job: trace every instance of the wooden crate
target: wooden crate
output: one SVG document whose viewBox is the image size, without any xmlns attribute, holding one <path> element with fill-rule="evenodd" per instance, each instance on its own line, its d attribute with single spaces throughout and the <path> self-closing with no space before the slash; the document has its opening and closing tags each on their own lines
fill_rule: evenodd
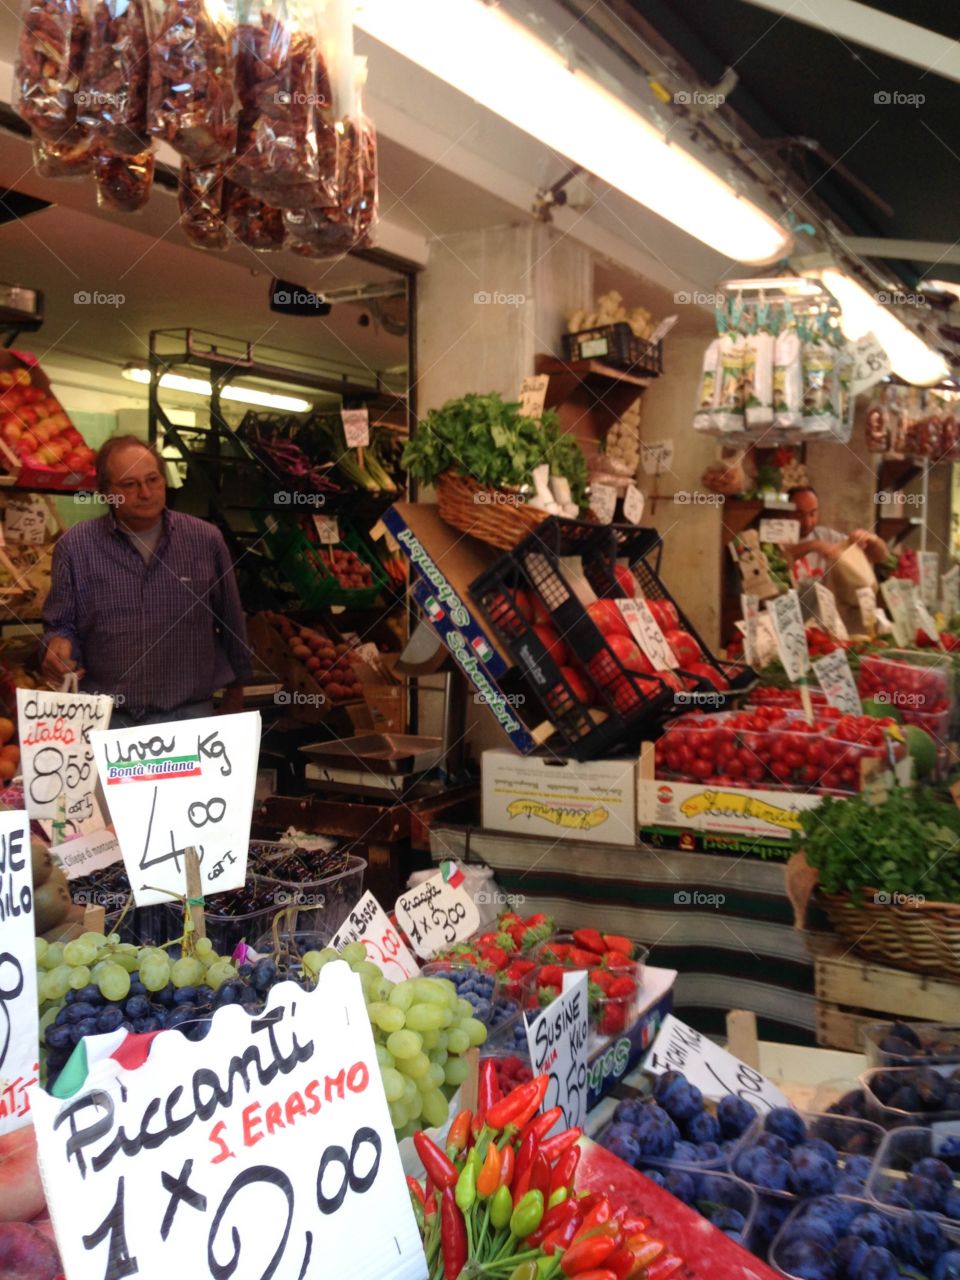
<svg viewBox="0 0 960 1280">
<path fill-rule="evenodd" d="M 960 1021 L 960 984 L 878 964 L 854 955 L 834 939 L 810 941 L 814 956 L 817 1009 L 817 1043 L 823 1047 L 863 1052 L 862 1028 L 870 1023 L 900 1019 L 912 1021 Z"/>
</svg>

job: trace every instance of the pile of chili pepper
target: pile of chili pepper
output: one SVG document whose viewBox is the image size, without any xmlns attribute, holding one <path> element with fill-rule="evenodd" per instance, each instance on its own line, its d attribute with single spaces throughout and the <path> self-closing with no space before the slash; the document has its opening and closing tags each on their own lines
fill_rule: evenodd
<svg viewBox="0 0 960 1280">
<path fill-rule="evenodd" d="M 558 1106 L 540 1113 L 549 1079 L 543 1074 L 501 1096 L 494 1059 L 481 1062 L 477 1112 L 461 1111 L 450 1126 L 445 1152 L 422 1131 L 413 1139 L 426 1173 L 426 1185 L 411 1177 L 407 1179 L 414 1211 L 424 1242 L 431 1280 L 565 1280 L 666 1280 L 684 1266 L 683 1260 L 647 1232 L 651 1221 L 622 1207 L 614 1210 L 606 1196 L 574 1191 L 574 1181 L 581 1153 L 579 1126 L 548 1136 L 563 1114 Z"/>
</svg>

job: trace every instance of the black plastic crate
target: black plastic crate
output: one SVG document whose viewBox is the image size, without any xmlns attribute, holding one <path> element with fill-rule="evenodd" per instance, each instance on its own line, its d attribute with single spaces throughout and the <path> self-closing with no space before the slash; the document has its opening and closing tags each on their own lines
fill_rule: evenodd
<svg viewBox="0 0 960 1280">
<path fill-rule="evenodd" d="M 673 711 L 673 692 L 659 677 L 627 671 L 610 647 L 567 582 L 560 561 L 563 556 L 582 555 L 585 574 L 599 595 L 619 551 L 613 527 L 553 518 L 547 520 L 472 584 L 469 592 L 494 631 L 511 654 L 525 680 L 527 690 L 557 731 L 557 739 L 548 743 L 581 760 L 597 758 L 616 746 L 634 746 L 659 734 L 662 719 Z M 576 693 L 517 602 L 520 590 L 537 597 L 550 615 L 558 635 L 575 656 L 596 690 L 596 706 L 588 706 Z M 640 531 L 648 535 L 651 550 L 658 536 L 651 531 Z"/>
<path fill-rule="evenodd" d="M 596 360 L 635 375 L 653 377 L 659 376 L 663 371 L 663 342 L 652 343 L 636 336 L 627 322 L 621 322 L 598 326 L 571 334 L 564 334 L 562 340 L 564 357 L 567 361 Z"/>
</svg>

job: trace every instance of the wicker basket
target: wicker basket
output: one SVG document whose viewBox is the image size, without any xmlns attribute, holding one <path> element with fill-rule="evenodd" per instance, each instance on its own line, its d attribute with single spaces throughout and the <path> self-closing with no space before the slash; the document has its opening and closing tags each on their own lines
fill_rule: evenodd
<svg viewBox="0 0 960 1280">
<path fill-rule="evenodd" d="M 859 953 L 911 971 L 960 978 L 960 904 L 921 902 L 914 904 L 874 902 L 874 890 L 865 888 L 859 905 L 849 894 L 828 894 L 819 889 L 818 897 L 834 929 Z"/>
<path fill-rule="evenodd" d="M 519 540 L 537 528 L 549 513 L 529 506 L 519 493 L 485 488 L 472 480 L 447 470 L 439 476 L 436 485 L 439 514 L 444 521 L 463 532 L 505 551 L 512 550 Z"/>
</svg>

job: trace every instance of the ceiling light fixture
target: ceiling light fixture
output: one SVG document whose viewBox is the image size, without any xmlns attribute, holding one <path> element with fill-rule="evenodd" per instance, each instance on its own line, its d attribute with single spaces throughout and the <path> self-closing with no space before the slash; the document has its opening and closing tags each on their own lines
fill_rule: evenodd
<svg viewBox="0 0 960 1280">
<path fill-rule="evenodd" d="M 612 186 L 731 259 L 758 265 L 775 261 L 787 254 L 792 236 L 769 214 L 742 196 L 691 153 L 674 144 L 640 114 L 495 5 L 472 0 L 360 0 L 354 21 L 367 33 Z"/>
<path fill-rule="evenodd" d="M 726 279 L 719 282 L 719 286 L 726 292 L 765 292 L 771 294 L 797 294 L 803 296 L 815 296 L 823 293 L 821 286 L 814 280 L 798 276 L 789 277 L 762 277 L 738 279 Z"/>
<path fill-rule="evenodd" d="M 303 412 L 311 409 L 311 403 L 301 398 L 283 395 L 232 385 L 221 388 L 220 399 L 289 412 Z M 160 387 L 199 396 L 210 397 L 212 388 L 209 381 L 166 372 L 160 379 Z M 149 368 L 128 363 L 121 371 L 123 377 L 138 384 L 149 385 L 151 378 Z"/>
<path fill-rule="evenodd" d="M 919 386 L 933 386 L 948 376 L 949 369 L 943 357 L 929 346 L 891 311 L 848 275 L 831 267 L 819 272 L 824 285 L 841 307 L 841 327 L 845 336 L 854 342 L 871 331 L 886 351 L 894 372 L 906 382 Z"/>
</svg>

